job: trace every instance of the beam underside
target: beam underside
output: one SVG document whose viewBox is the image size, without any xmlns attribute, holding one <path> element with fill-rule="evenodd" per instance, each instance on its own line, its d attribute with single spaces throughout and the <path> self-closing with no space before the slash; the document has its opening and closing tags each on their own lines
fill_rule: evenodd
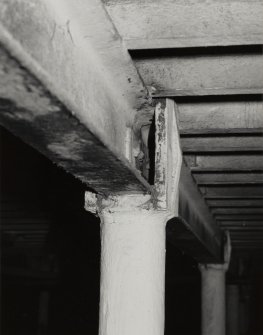
<svg viewBox="0 0 263 335">
<path fill-rule="evenodd" d="M 105 0 L 106 9 L 113 20 L 118 30 L 123 37 L 128 48 L 132 50 L 141 49 L 168 48 L 193 47 L 217 45 L 238 45 L 263 44 L 263 24 L 262 20 L 263 10 L 263 5 L 261 1 L 246 2 L 242 1 L 229 2 L 193 1 L 190 3 L 182 1 L 156 0 L 150 2 L 145 0 L 141 1 L 131 1 Z"/>
<path fill-rule="evenodd" d="M 1 57 L 0 69 L 2 73 L 0 80 L 1 86 L 0 108 L 1 112 L 0 117 L 2 125 L 21 138 L 67 171 L 75 176 L 87 185 L 96 189 L 101 192 L 120 191 L 142 192 L 146 189 L 138 179 L 134 176 L 135 172 L 123 163 L 100 142 L 77 118 L 73 116 L 70 110 L 55 97 L 28 71 L 17 62 L 2 45 L 1 50 Z M 15 97 L 23 92 L 26 104 L 20 103 Z M 3 87 L 9 85 L 10 92 L 14 94 L 13 101 L 9 92 L 5 93 Z M 21 85 L 17 89 L 17 82 Z M 19 94 L 15 92 L 19 89 Z M 111 178 L 107 178 L 110 174 Z"/>
<path fill-rule="evenodd" d="M 82 125 L 77 118 L 73 116 L 66 106 L 41 84 L 41 82 L 36 78 L 2 47 L 1 50 L 1 65 L 4 70 L 6 76 L 1 79 L 9 83 L 13 91 L 15 80 L 21 83 L 21 88 L 28 102 L 33 98 L 33 102 L 27 108 L 23 105 L 19 106 L 17 101 L 6 97 L 1 97 L 1 122 L 5 127 L 31 145 L 50 159 L 90 187 L 102 193 L 137 192 L 139 193 L 147 191 L 147 187 L 143 185 L 142 180 L 134 170 L 117 158 L 88 130 L 86 126 Z M 218 233 L 216 244 L 212 243 L 214 234 L 213 231 L 203 231 L 202 226 L 203 223 L 194 217 L 189 219 L 188 231 L 193 233 L 193 238 L 198 240 L 200 244 L 209 255 L 210 259 L 215 258 L 220 261 L 221 251 L 220 246 L 221 241 Z M 41 102 L 40 106 L 36 106 L 35 100 Z M 37 107 L 35 110 L 32 106 Z M 30 94 L 34 91 L 34 95 Z M 25 224 L 30 223 L 26 221 Z"/>
<path fill-rule="evenodd" d="M 191 173 L 183 162 L 181 173 L 179 187 L 179 217 L 168 223 L 167 228 L 167 232 L 169 240 L 178 247 L 181 248 L 191 255 L 200 262 L 222 262 L 222 233 L 216 224 L 213 218 L 210 214 L 208 208 L 197 189 L 196 185 L 192 178 Z"/>
<path fill-rule="evenodd" d="M 263 90 L 262 84 L 263 72 L 263 58 L 261 53 L 253 55 L 246 55 L 245 50 L 243 55 L 237 54 L 229 56 L 226 51 L 226 55 L 209 55 L 191 56 L 186 53 L 184 57 L 175 55 L 163 56 L 141 56 L 141 58 L 134 58 L 135 64 L 141 76 L 148 87 L 152 87 L 152 93 L 154 97 L 198 96 L 215 95 L 251 95 L 262 94 Z"/>
</svg>

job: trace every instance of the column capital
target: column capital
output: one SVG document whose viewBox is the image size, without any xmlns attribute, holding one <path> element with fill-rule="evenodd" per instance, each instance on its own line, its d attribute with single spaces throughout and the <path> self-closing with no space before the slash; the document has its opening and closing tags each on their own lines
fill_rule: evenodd
<svg viewBox="0 0 263 335">
<path fill-rule="evenodd" d="M 154 209 L 152 195 L 148 194 L 131 194 L 102 196 L 94 193 L 86 192 L 85 197 L 85 208 L 101 218 L 101 275 L 100 298 L 100 312 L 99 335 L 142 335 L 146 334 L 157 335 L 162 335 L 164 327 L 164 299 L 165 277 L 165 226 L 168 216 L 168 212 Z"/>
<path fill-rule="evenodd" d="M 86 191 L 85 194 L 85 209 L 95 214 L 99 214 L 101 211 L 106 210 L 113 212 L 127 211 L 134 210 L 144 210 L 142 209 L 148 210 L 152 209 L 151 196 L 150 194 L 132 194 L 114 195 L 110 195 L 106 197 L 100 194 L 93 193 Z"/>
<path fill-rule="evenodd" d="M 225 232 L 224 251 L 224 258 L 223 263 L 219 264 L 199 264 L 199 269 L 200 271 L 213 270 L 224 271 L 224 272 L 228 271 L 229 266 L 231 257 L 231 241 L 229 231 L 227 231 Z"/>
<path fill-rule="evenodd" d="M 132 194 L 114 195 L 110 195 L 106 197 L 102 195 L 93 193 L 86 190 L 85 195 L 85 209 L 95 214 L 97 214 L 104 210 L 107 210 L 113 212 L 118 211 L 128 211 L 137 209 L 138 210 L 144 210 L 142 209 L 148 210 L 152 209 L 151 196 L 150 194 Z"/>
<path fill-rule="evenodd" d="M 228 266 L 224 263 L 222 264 L 199 264 L 198 267 L 201 272 L 204 272 L 210 270 L 216 270 L 226 272 L 228 270 Z"/>
<path fill-rule="evenodd" d="M 129 217 L 133 220 L 135 220 L 131 218 L 138 214 L 142 215 L 154 217 L 161 219 L 160 222 L 165 223 L 174 215 L 167 210 L 156 209 L 154 205 L 151 194 L 133 194 L 111 195 L 107 197 L 87 191 L 85 194 L 85 209 L 99 216 L 107 216 L 107 217 L 111 216 L 122 215 L 122 214 L 129 215 L 126 220 L 126 222 L 130 222 Z M 154 220 L 157 222 L 159 220 Z"/>
</svg>

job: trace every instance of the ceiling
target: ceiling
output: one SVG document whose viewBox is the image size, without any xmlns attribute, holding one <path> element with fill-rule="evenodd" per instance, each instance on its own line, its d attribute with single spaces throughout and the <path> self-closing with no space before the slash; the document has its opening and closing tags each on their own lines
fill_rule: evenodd
<svg viewBox="0 0 263 335">
<path fill-rule="evenodd" d="M 109 0 L 104 1 L 106 9 L 128 49 L 141 78 L 154 99 L 166 97 L 174 99 L 178 107 L 177 112 L 184 161 L 190 169 L 198 188 L 218 225 L 223 229 L 230 231 L 233 248 L 239 252 L 261 252 L 263 245 L 263 103 L 262 99 L 263 82 L 262 28 L 262 2 L 231 1 L 227 2 L 209 1 L 141 1 L 131 0 L 127 1 Z"/>
<path fill-rule="evenodd" d="M 146 115 L 158 99 L 170 98 L 175 102 L 183 159 L 191 174 L 187 175 L 216 225 L 230 232 L 233 255 L 228 276 L 230 282 L 247 284 L 262 279 L 263 240 L 263 44 L 263 0 L 257 0 L 186 0 L 127 0 L 79 1 L 74 4 L 70 1 L 44 2 L 38 7 L 34 1 L 0 0 L 0 19 L 7 32 L 6 36 L 0 30 L 0 100 L 1 124 L 44 154 L 49 160 L 0 127 L 1 182 L 0 191 L 0 208 L 2 255 L 2 272 L 9 283 L 13 277 L 15 284 L 23 279 L 23 283 L 31 287 L 32 283 L 45 286 L 54 284 L 59 275 L 59 263 L 66 277 L 74 276 L 74 263 L 80 258 L 78 277 L 93 281 L 98 294 L 99 278 L 99 225 L 97 220 L 83 209 L 84 195 L 88 185 L 105 193 L 131 190 L 135 192 L 145 190 L 145 182 L 137 172 L 121 160 L 123 145 L 126 140 L 126 125 L 131 129 L 135 114 Z M 182 238 L 186 230 L 174 232 L 180 237 L 179 250 L 168 245 L 166 277 L 171 285 L 180 283 L 198 283 L 196 291 L 199 297 L 199 273 L 192 257 L 182 256 L 183 244 L 189 244 L 194 251 L 193 236 Z M 209 218 L 199 229 L 204 231 Z M 85 277 L 81 270 L 88 264 Z M 200 207 L 198 202 L 192 202 L 193 207 Z M 171 311 L 171 324 L 174 319 L 173 308 Z M 73 283 L 78 290 L 78 280 Z M 65 169 L 58 168 L 52 161 Z"/>
</svg>

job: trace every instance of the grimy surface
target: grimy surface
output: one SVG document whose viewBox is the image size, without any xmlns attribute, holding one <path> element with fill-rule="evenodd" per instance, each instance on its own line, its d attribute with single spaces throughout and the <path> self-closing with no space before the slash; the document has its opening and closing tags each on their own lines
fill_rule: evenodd
<svg viewBox="0 0 263 335">
<path fill-rule="evenodd" d="M 126 164 L 119 159 L 107 148 L 72 114 L 68 108 L 64 105 L 53 95 L 33 76 L 22 66 L 2 47 L 0 47 L 0 112 L 1 110 L 0 119 L 2 124 L 8 129 L 41 152 L 67 171 L 75 176 L 87 185 L 103 193 L 124 191 L 135 192 L 142 192 L 146 190 L 141 181 L 136 178 L 136 173 Z"/>
<path fill-rule="evenodd" d="M 145 90 L 126 50 L 122 48 L 121 40 L 108 17 L 100 1 L 94 1 L 90 4 L 85 4 L 71 6 L 70 1 L 51 1 L 39 2 L 34 0 L 26 1 L 0 1 L 1 36 L 1 123 L 39 149 L 87 184 L 100 192 L 116 192 L 129 191 L 142 192 L 146 190 L 140 177 L 131 167 L 125 156 L 129 139 L 127 133 L 132 124 L 136 111 L 145 101 Z M 89 169 L 89 175 L 84 174 Z"/>
<path fill-rule="evenodd" d="M 180 0 L 109 0 L 103 0 L 119 32 L 123 37 L 129 49 L 143 49 L 187 47 L 193 47 L 217 45 L 238 45 L 263 44 L 263 23 L 262 19 L 263 11 L 263 4 L 261 0 L 252 0 L 248 1 L 238 0 L 221 1 L 213 0 L 194 0 L 190 1 Z"/>
<path fill-rule="evenodd" d="M 184 163 L 179 184 L 179 216 L 168 223 L 166 234 L 177 246 L 202 263 L 221 263 L 224 231 L 229 229 L 235 254 L 234 263 L 245 267 L 252 260 L 260 268 L 262 257 L 254 259 L 254 255 L 263 252 L 262 174 L 262 145 L 263 115 L 262 111 L 263 75 L 262 45 L 263 41 L 263 0 L 75 0 L 0 0 L 0 121 L 2 125 L 27 142 L 84 183 L 104 196 L 129 194 L 138 198 L 139 194 L 150 198 L 150 187 L 133 166 L 133 134 L 134 120 L 147 114 L 155 98 L 177 102 L 179 131 L 169 135 L 179 145 L 179 132 Z M 104 279 L 112 272 L 105 286 L 106 293 L 111 295 L 108 284 L 112 285 L 117 295 L 124 291 L 133 294 L 130 285 L 139 278 L 141 289 L 136 291 L 128 305 L 124 293 L 124 306 L 133 306 L 132 312 L 141 317 L 142 307 L 146 313 L 155 305 L 156 311 L 153 322 L 147 315 L 142 319 L 156 331 L 163 331 L 163 317 L 159 311 L 163 303 L 158 297 L 158 305 L 155 298 L 161 292 L 164 280 L 164 271 L 157 273 L 164 266 L 165 230 L 153 230 L 151 218 L 146 230 L 142 217 L 132 212 L 126 234 L 131 240 L 146 276 L 142 278 L 136 261 L 131 273 L 118 270 L 121 263 L 124 269 L 131 262 L 125 258 L 132 250 L 121 235 L 126 226 L 115 226 L 111 223 L 102 232 L 105 255 Z M 30 212 L 29 220 L 23 216 L 14 221 L 9 217 L 4 223 L 5 229 L 22 239 L 28 235 L 24 231 L 31 229 L 36 233 L 35 219 Z M 139 323 L 133 322 L 133 315 L 120 305 L 110 309 L 117 312 L 113 322 L 123 315 L 134 323 L 130 333 L 136 333 Z M 48 222 L 40 222 L 44 235 L 30 240 L 38 247 L 45 241 Z M 222 302 L 212 301 L 215 313 L 222 304 L 224 295 L 223 286 L 214 281 Z M 113 252 L 119 247 L 120 261 L 107 268 L 108 263 L 118 258 Z M 101 305 L 105 318 L 109 317 L 107 303 Z M 133 299 L 138 297 L 140 308 L 134 308 Z M 211 297 L 211 287 L 207 286 L 207 302 Z M 162 262 L 156 256 L 154 250 L 162 253 Z M 218 331 L 218 318 L 211 321 Z M 237 268 L 232 270 L 237 277 L 241 271 Z M 146 294 L 150 308 L 145 301 L 140 303 Z M 23 246 L 30 247 L 29 242 L 25 238 Z M 209 308 L 203 315 L 209 315 L 213 308 Z M 160 329 L 153 324 L 159 320 Z M 146 255 L 152 255 L 149 263 Z M 251 272 L 250 264 L 245 271 Z M 115 303 L 114 295 L 109 298 Z M 171 121 L 169 127 L 174 127 Z"/>
<path fill-rule="evenodd" d="M 188 206 L 181 206 L 182 218 L 186 213 L 182 208 L 187 208 L 191 214 L 188 218 L 190 230 L 206 246 L 213 244 L 213 235 L 219 242 L 215 221 L 225 229 L 225 222 L 239 221 L 242 216 L 248 222 L 262 219 L 261 212 L 252 213 L 253 204 L 262 200 L 262 94 L 263 89 L 262 54 L 261 46 L 263 39 L 262 18 L 263 0 L 243 1 L 191 0 L 135 1 L 104 0 L 80 1 L 73 4 L 70 0 L 36 1 L 0 0 L 1 31 L 0 39 L 3 50 L 1 57 L 2 68 L 1 87 L 2 124 L 25 139 L 88 185 L 101 193 L 148 192 L 149 186 L 132 166 L 132 137 L 134 121 L 137 116 L 147 114 L 152 97 L 175 99 L 178 107 L 178 123 L 183 154 L 189 174 L 185 183 L 181 175 L 180 186 L 181 201 L 184 187 L 192 183 L 196 191 L 197 204 L 201 198 L 204 205 L 194 206 L 190 196 L 185 196 Z M 241 201 L 247 213 L 237 212 Z M 232 213 L 221 213 L 232 203 Z M 210 209 L 209 220 L 202 224 L 197 223 L 203 221 Z M 217 201 L 221 201 L 221 209 L 216 212 Z"/>
<path fill-rule="evenodd" d="M 186 48 L 163 51 L 154 51 L 148 52 L 144 51 L 132 53 L 136 66 L 146 85 L 155 89 L 154 96 L 167 96 L 172 97 L 190 95 L 192 96 L 246 94 L 259 94 L 262 92 L 263 62 L 261 47 L 247 48 L 247 53 L 242 53 L 239 48 L 235 47 L 208 48 L 195 50 Z"/>
</svg>

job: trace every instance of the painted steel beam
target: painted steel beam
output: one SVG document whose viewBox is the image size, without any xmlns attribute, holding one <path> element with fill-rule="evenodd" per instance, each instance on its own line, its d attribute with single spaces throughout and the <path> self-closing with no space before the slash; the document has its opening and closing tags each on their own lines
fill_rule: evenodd
<svg viewBox="0 0 263 335">
<path fill-rule="evenodd" d="M 263 4 L 261 0 L 245 1 L 242 0 L 234 1 L 195 0 L 190 2 L 182 0 L 139 0 L 103 0 L 108 11 L 127 45 L 129 49 L 145 49 L 202 46 L 219 45 L 228 45 L 263 44 L 263 24 L 262 20 L 263 12 Z"/>
<path fill-rule="evenodd" d="M 168 51 L 164 50 L 159 52 L 155 51 L 131 53 L 135 64 L 146 85 L 151 88 L 153 97 L 171 97 L 196 96 L 233 95 L 254 95 L 263 93 L 263 87 L 262 83 L 263 75 L 263 58 L 261 48 L 258 48 L 252 52 L 244 50 L 226 48 L 221 50 L 207 48 L 199 50 L 178 50 Z"/>
<path fill-rule="evenodd" d="M 250 207 L 246 208 L 242 207 L 235 207 L 231 208 L 227 207 L 225 208 L 215 208 L 211 210 L 211 211 L 213 215 L 217 215 L 226 214 L 224 215 L 230 214 L 234 215 L 235 214 L 241 215 L 242 214 L 255 214 L 253 215 L 259 214 L 263 214 L 263 208 L 257 207 L 259 208 Z"/>
<path fill-rule="evenodd" d="M 145 91 L 130 58 L 106 13 L 100 1 L 95 0 L 87 2 L 81 1 L 77 4 L 70 1 L 31 1 L 0 0 L 0 20 L 1 24 L 0 35 L 0 120 L 1 124 L 88 185 L 100 192 L 145 192 L 147 185 L 126 158 L 129 144 L 129 134 L 137 108 L 145 102 Z"/>
<path fill-rule="evenodd" d="M 234 215 L 228 214 L 224 214 L 226 215 L 219 215 L 215 216 L 215 219 L 217 223 L 221 226 L 232 225 L 239 225 L 250 227 L 260 225 L 261 227 L 263 220 L 263 215 L 259 214 L 232 214 Z"/>
<path fill-rule="evenodd" d="M 202 101 L 183 103 L 178 104 L 180 133 L 186 135 L 203 134 L 212 135 L 218 133 L 229 135 L 239 132 L 242 134 L 241 130 L 246 131 L 247 134 L 257 131 L 262 137 L 263 129 L 263 109 L 262 96 L 258 97 L 249 97 L 249 99 L 245 99 L 245 97 L 233 98 L 232 101 L 224 101 L 224 99 L 217 99 L 208 102 Z M 225 141 L 223 137 L 221 141 Z M 234 141 L 233 146 L 236 146 Z M 247 139 L 249 142 L 249 137 Z"/>
<path fill-rule="evenodd" d="M 211 171 L 215 170 L 219 171 L 227 170 L 231 171 L 232 170 L 254 170 L 263 171 L 263 164 L 262 153 L 257 153 L 259 154 L 253 153 L 249 154 L 245 153 L 244 154 L 240 153 L 230 155 L 224 154 L 219 154 L 211 155 L 204 153 L 205 154 L 190 155 L 184 156 L 188 166 L 194 170 L 211 170 Z"/>
<path fill-rule="evenodd" d="M 252 228 L 263 227 L 263 221 L 261 220 L 250 221 L 246 221 L 246 219 L 243 219 L 242 221 L 241 217 L 239 220 L 235 221 L 231 220 L 227 221 L 222 221 L 220 224 L 220 226 L 224 227 L 225 226 L 237 227 Z"/>
<path fill-rule="evenodd" d="M 187 252 L 198 261 L 207 262 L 222 262 L 222 249 L 223 241 L 222 232 L 211 215 L 193 179 L 189 168 L 182 162 L 181 173 L 178 174 L 181 164 L 182 156 L 180 146 L 180 138 L 177 120 L 178 110 L 176 103 L 170 99 L 164 99 L 157 102 L 155 110 L 155 126 L 156 130 L 155 137 L 156 148 L 155 155 L 155 194 L 157 207 L 161 210 L 168 210 L 173 214 L 174 218 L 169 221 L 167 225 L 167 238 L 174 244 Z M 177 187 L 179 181 L 179 200 Z"/>
<path fill-rule="evenodd" d="M 182 148 L 184 154 L 199 153 L 216 153 L 247 152 L 259 153 L 263 154 L 263 136 L 225 136 L 227 137 L 219 136 L 212 136 L 210 132 L 210 136 L 208 135 L 202 134 L 202 136 L 190 135 L 189 137 L 185 137 L 185 136 L 181 138 Z"/>
<path fill-rule="evenodd" d="M 232 197 L 239 197 L 243 198 L 252 197 L 263 197 L 263 189 L 262 185 L 252 186 L 254 185 L 246 185 L 238 186 L 234 185 L 222 186 L 218 185 L 206 186 L 200 186 L 200 190 L 204 197 L 210 198 L 227 197 L 227 196 Z"/>
<path fill-rule="evenodd" d="M 238 173 L 229 172 L 231 173 L 217 172 L 194 172 L 193 174 L 194 178 L 199 185 L 215 185 L 226 184 L 230 185 L 235 184 L 249 184 L 256 183 L 258 184 L 263 183 L 263 170 L 261 174 L 260 172 L 254 173 L 249 173 L 244 172 Z M 263 200 L 261 200 L 261 205 L 263 205 Z M 249 202 L 247 199 L 247 203 L 249 204 Z M 242 204 L 245 205 L 245 203 Z"/>
<path fill-rule="evenodd" d="M 263 198 L 261 199 L 255 199 L 246 198 L 242 199 L 212 199 L 206 200 L 207 205 L 211 208 L 234 207 L 243 207 L 241 208 L 247 207 L 262 208 L 263 206 Z"/>
<path fill-rule="evenodd" d="M 183 163 L 181 173 L 179 188 L 180 192 L 179 201 L 179 217 L 167 223 L 167 235 L 170 241 L 175 245 L 191 255 L 193 257 L 200 263 L 222 262 L 222 254 L 223 236 L 222 232 L 212 216 L 195 183 L 191 175 L 189 168 Z"/>
</svg>

